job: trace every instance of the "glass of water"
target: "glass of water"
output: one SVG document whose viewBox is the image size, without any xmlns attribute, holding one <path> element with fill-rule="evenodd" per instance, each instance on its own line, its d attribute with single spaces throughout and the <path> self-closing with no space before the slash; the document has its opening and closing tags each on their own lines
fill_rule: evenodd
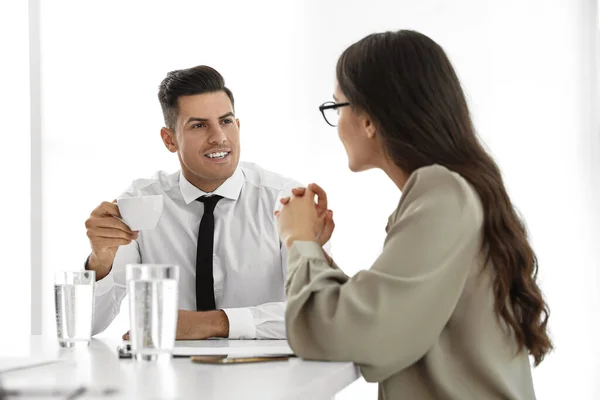
<svg viewBox="0 0 600 400">
<path fill-rule="evenodd" d="M 63 271 L 55 273 L 55 302 L 57 333 L 59 345 L 67 348 L 77 346 L 90 346 L 92 327 L 93 321 L 94 297 L 95 271 Z"/>
<path fill-rule="evenodd" d="M 126 269 L 127 291 L 129 299 L 131 351 L 136 360 L 154 361 L 167 359 L 171 358 L 175 341 L 178 313 L 178 289 L 179 267 L 175 265 L 153 264 L 127 264 Z"/>
</svg>

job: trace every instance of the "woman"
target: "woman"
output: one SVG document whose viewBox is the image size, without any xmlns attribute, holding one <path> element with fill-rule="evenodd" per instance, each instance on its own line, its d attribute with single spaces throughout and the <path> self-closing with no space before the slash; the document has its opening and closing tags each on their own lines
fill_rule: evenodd
<svg viewBox="0 0 600 400">
<path fill-rule="evenodd" d="M 412 30 L 369 35 L 345 50 L 338 61 L 335 102 L 320 107 L 329 125 L 338 125 L 338 133 L 348 155 L 351 171 L 381 168 L 403 193 L 397 208 L 389 218 L 383 252 L 372 266 L 349 279 L 321 249 L 333 230 L 333 221 L 324 190 L 314 184 L 305 189 L 294 189 L 294 196 L 281 200 L 284 205 L 277 215 L 281 239 L 289 249 L 286 324 L 290 345 L 299 356 L 309 359 L 356 362 L 367 381 L 379 382 L 379 399 L 535 399 L 528 355 L 537 366 L 553 347 L 547 332 L 549 310 L 536 282 L 537 262 L 523 224 L 510 201 L 498 167 L 477 139 L 459 80 L 442 48 L 429 38 Z M 325 113 L 337 110 L 339 122 Z"/>
</svg>

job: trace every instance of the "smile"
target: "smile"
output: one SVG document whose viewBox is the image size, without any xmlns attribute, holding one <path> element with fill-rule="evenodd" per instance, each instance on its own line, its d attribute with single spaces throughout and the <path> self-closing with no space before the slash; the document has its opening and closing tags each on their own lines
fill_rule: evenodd
<svg viewBox="0 0 600 400">
<path fill-rule="evenodd" d="M 218 160 L 226 158 L 230 153 L 230 151 L 219 151 L 217 152 L 212 152 L 204 154 L 207 158 L 215 160 Z"/>
</svg>

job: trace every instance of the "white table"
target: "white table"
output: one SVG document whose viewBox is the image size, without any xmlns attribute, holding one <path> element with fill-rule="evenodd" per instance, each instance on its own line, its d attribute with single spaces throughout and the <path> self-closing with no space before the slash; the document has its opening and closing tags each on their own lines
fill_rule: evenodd
<svg viewBox="0 0 600 400">
<path fill-rule="evenodd" d="M 1 383 L 6 389 L 43 388 L 61 388 L 74 390 L 80 386 L 86 386 L 91 391 L 77 399 L 222 399 L 331 399 L 339 391 L 360 377 L 359 369 L 351 363 L 315 362 L 292 358 L 288 361 L 231 365 L 212 365 L 192 363 L 189 358 L 175 358 L 165 363 L 142 363 L 129 359 L 119 359 L 115 348 L 122 342 L 118 340 L 102 339 L 93 339 L 90 347 L 66 349 L 59 348 L 54 338 L 33 336 L 29 342 L 29 349 L 24 349 L 23 355 L 58 357 L 61 362 L 2 374 Z M 93 394 L 110 387 L 117 389 L 117 394 L 103 397 Z M 206 345 L 214 347 L 214 341 L 206 341 Z M 65 395 L 53 399 L 66 399 Z"/>
</svg>

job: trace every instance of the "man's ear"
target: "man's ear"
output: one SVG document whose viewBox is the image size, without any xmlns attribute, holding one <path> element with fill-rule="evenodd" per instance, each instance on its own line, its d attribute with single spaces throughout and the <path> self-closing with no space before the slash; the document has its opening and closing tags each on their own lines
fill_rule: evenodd
<svg viewBox="0 0 600 400">
<path fill-rule="evenodd" d="M 164 127 L 160 130 L 161 137 L 165 146 L 170 152 L 175 153 L 178 149 L 177 141 L 175 133 L 171 129 Z"/>
<path fill-rule="evenodd" d="M 236 120 L 236 121 L 238 129 L 240 129 L 240 121 L 238 117 Z"/>
<path fill-rule="evenodd" d="M 368 138 L 371 139 L 375 138 L 376 134 L 376 131 L 375 126 L 372 120 L 369 116 L 365 114 L 363 117 L 362 123 Z"/>
</svg>

